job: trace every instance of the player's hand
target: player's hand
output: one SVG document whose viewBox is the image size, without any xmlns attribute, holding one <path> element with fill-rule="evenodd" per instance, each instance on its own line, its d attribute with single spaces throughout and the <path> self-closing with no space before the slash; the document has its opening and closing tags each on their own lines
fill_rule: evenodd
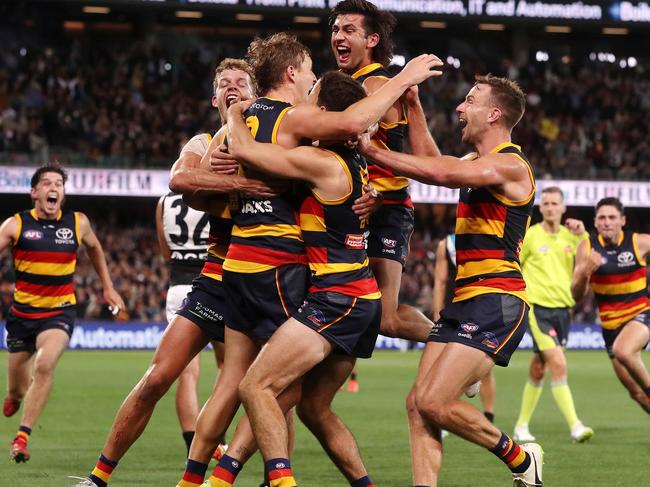
<svg viewBox="0 0 650 487">
<path fill-rule="evenodd" d="M 358 139 L 357 149 L 360 153 L 364 155 L 368 155 L 371 151 L 373 147 L 371 141 L 370 133 L 365 133 L 360 135 Z"/>
<path fill-rule="evenodd" d="M 584 224 L 581 220 L 571 218 L 567 218 L 565 222 L 565 226 L 575 235 L 581 235 L 586 232 Z"/>
<path fill-rule="evenodd" d="M 241 101 L 232 105 L 228 108 L 227 115 L 228 118 L 237 116 L 241 117 L 244 111 L 250 107 L 255 101 L 253 98 L 248 100 Z"/>
<path fill-rule="evenodd" d="M 436 56 L 432 54 L 424 54 L 410 60 L 403 69 L 397 76 L 401 77 L 405 83 L 411 86 L 418 84 L 431 77 L 442 75 L 442 71 L 433 69 L 434 68 L 444 65 L 444 63 Z"/>
<path fill-rule="evenodd" d="M 603 258 L 601 254 L 593 250 L 589 254 L 587 261 L 587 268 L 589 275 L 596 271 L 603 263 Z"/>
<path fill-rule="evenodd" d="M 109 309 L 113 315 L 113 316 L 117 316 L 121 310 L 125 310 L 126 308 L 124 301 L 121 297 L 113 287 L 109 287 L 104 289 L 103 296 L 109 306 Z"/>
<path fill-rule="evenodd" d="M 401 98 L 402 103 L 407 106 L 412 106 L 410 107 L 416 106 L 420 103 L 418 85 L 413 85 L 407 89 L 404 93 Z"/>
<path fill-rule="evenodd" d="M 382 193 L 376 190 L 372 184 L 367 184 L 363 186 L 363 195 L 355 200 L 352 206 L 353 211 L 359 218 L 362 221 L 366 220 L 382 206 L 384 200 Z"/>
<path fill-rule="evenodd" d="M 247 178 L 240 189 L 240 193 L 246 196 L 258 198 L 269 198 L 277 196 L 280 194 L 282 188 L 264 182 L 260 180 Z"/>
<path fill-rule="evenodd" d="M 209 161 L 210 163 L 210 170 L 218 174 L 229 175 L 237 174 L 239 169 L 239 164 L 233 155 L 229 153 L 226 145 L 222 144 L 211 153 Z"/>
</svg>

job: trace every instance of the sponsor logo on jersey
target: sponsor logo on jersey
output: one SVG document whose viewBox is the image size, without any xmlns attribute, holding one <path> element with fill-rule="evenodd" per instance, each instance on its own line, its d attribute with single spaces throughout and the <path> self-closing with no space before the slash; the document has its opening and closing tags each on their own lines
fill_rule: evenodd
<svg viewBox="0 0 650 487">
<path fill-rule="evenodd" d="M 392 239 L 384 238 L 382 238 L 382 242 L 385 248 L 395 248 L 397 245 L 397 241 Z"/>
<path fill-rule="evenodd" d="M 366 241 L 364 235 L 354 234 L 347 234 L 345 240 L 345 244 L 346 248 L 355 249 L 366 249 Z"/>
<path fill-rule="evenodd" d="M 30 240 L 39 240 L 43 238 L 43 234 L 41 231 L 35 230 L 25 230 L 22 235 L 25 239 Z"/>
<path fill-rule="evenodd" d="M 539 247 L 539 252 L 542 253 L 546 253 L 550 250 L 549 249 L 548 245 L 541 245 L 543 246 Z"/>
<path fill-rule="evenodd" d="M 322 311 L 316 309 L 312 309 L 310 315 L 306 318 L 308 319 L 313 323 L 317 325 L 322 325 L 325 320 L 325 317 Z"/>
<path fill-rule="evenodd" d="M 635 264 L 634 260 L 634 255 L 632 252 L 626 251 L 625 252 L 621 252 L 617 257 L 618 265 L 620 267 L 624 267 L 631 266 Z"/>
<path fill-rule="evenodd" d="M 56 244 L 66 245 L 75 244 L 73 239 L 74 233 L 70 228 L 63 227 L 56 230 L 55 233 L 56 236 L 55 241 Z"/>
</svg>

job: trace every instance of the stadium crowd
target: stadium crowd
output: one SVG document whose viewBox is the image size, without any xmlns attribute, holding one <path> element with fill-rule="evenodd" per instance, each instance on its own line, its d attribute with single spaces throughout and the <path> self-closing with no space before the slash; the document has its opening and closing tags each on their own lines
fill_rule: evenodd
<svg viewBox="0 0 650 487">
<path fill-rule="evenodd" d="M 201 41 L 197 38 L 182 42 L 142 39 L 135 41 L 115 36 L 108 42 L 88 42 L 82 37 L 64 40 L 45 48 L 33 49 L 18 36 L 5 40 L 9 48 L 0 51 L 0 151 L 4 158 L 19 163 L 57 159 L 72 165 L 167 167 L 182 143 L 197 132 L 214 130 L 216 115 L 209 103 L 211 71 L 223 57 L 243 55 L 244 45 L 233 39 L 227 43 Z M 466 150 L 459 141 L 455 107 L 473 82 L 474 73 L 487 71 L 517 79 L 527 93 L 527 115 L 515 131 L 515 139 L 526 148 L 540 177 L 637 179 L 650 177 L 650 145 L 644 136 L 650 129 L 650 81 L 641 68 L 623 70 L 612 64 L 577 59 L 572 65 L 534 62 L 518 67 L 507 61 L 491 67 L 481 60 L 468 59 L 457 69 L 449 69 L 446 75 L 421 86 L 421 95 L 431 127 L 444 153 L 461 154 Z M 332 67 L 331 54 L 321 46 L 313 49 L 316 73 Z"/>
</svg>

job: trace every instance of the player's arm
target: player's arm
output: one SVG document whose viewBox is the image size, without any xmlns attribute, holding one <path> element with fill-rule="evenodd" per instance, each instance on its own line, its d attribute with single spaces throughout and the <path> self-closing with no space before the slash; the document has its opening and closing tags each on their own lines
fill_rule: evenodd
<svg viewBox="0 0 650 487">
<path fill-rule="evenodd" d="M 638 257 L 645 258 L 650 252 L 650 234 L 637 234 L 637 245 L 639 250 L 640 256 Z"/>
<path fill-rule="evenodd" d="M 99 277 L 102 283 L 103 291 L 103 295 L 114 315 L 118 314 L 121 309 L 125 309 L 125 304 L 121 297 L 114 288 L 108 269 L 104 253 L 101 245 L 91 227 L 89 220 L 85 214 L 76 211 L 76 216 L 78 220 L 79 236 L 81 242 L 84 246 L 93 266 Z"/>
<path fill-rule="evenodd" d="M 0 226 L 0 253 L 7 247 L 15 245 L 20 224 L 18 220 L 15 216 L 13 216 L 6 219 Z"/>
<path fill-rule="evenodd" d="M 170 250 L 164 234 L 163 223 L 164 200 L 165 196 L 162 196 L 159 200 L 156 207 L 155 217 L 156 223 L 156 230 L 159 247 L 162 255 L 165 262 L 169 262 L 171 259 L 171 252 Z"/>
<path fill-rule="evenodd" d="M 498 186 L 528 178 L 528 170 L 523 162 L 511 154 L 490 153 L 471 161 L 465 161 L 459 158 L 445 155 L 436 157 L 420 157 L 413 155 L 390 151 L 376 147 L 362 139 L 359 146 L 361 152 L 373 161 L 400 174 L 424 183 L 445 186 L 450 188 Z"/>
<path fill-rule="evenodd" d="M 342 112 L 323 111 L 317 106 L 309 104 L 301 104 L 288 111 L 281 122 L 284 131 L 292 134 L 298 138 L 307 138 L 317 140 L 344 140 L 362 133 L 372 125 L 380 120 L 410 86 L 418 84 L 432 76 L 439 76 L 443 72 L 431 69 L 443 64 L 435 55 L 425 54 L 411 60 L 400 73 L 384 84 L 381 88 L 371 95 L 355 103 Z"/>
<path fill-rule="evenodd" d="M 433 316 L 435 322 L 440 318 L 440 313 L 445 305 L 446 289 L 449 269 L 446 259 L 446 239 L 442 239 L 437 246 L 435 255 L 434 278 L 433 301 Z"/>
<path fill-rule="evenodd" d="M 303 180 L 312 183 L 321 182 L 323 177 L 331 176 L 331 174 L 339 168 L 330 162 L 329 157 L 323 157 L 324 151 L 310 146 L 300 146 L 293 149 L 286 149 L 277 144 L 257 142 L 246 125 L 242 116 L 245 105 L 235 104 L 228 109 L 229 151 L 240 162 L 275 177 Z"/>
<path fill-rule="evenodd" d="M 584 222 L 578 219 L 570 218 L 565 219 L 565 225 L 574 236 L 580 241 L 588 239 L 589 235 L 585 228 Z"/>
<path fill-rule="evenodd" d="M 429 129 L 424 111 L 420 101 L 417 86 L 413 86 L 406 91 L 402 99 L 407 109 L 409 122 L 408 129 L 409 144 L 413 155 L 420 156 L 428 156 L 437 157 L 442 155 Z"/>
<path fill-rule="evenodd" d="M 588 292 L 590 278 L 594 271 L 598 269 L 602 263 L 602 256 L 597 252 L 591 249 L 588 241 L 582 241 L 578 246 L 576 257 L 576 263 L 573 277 L 571 285 L 571 291 L 573 298 L 577 301 L 581 300 Z"/>
</svg>

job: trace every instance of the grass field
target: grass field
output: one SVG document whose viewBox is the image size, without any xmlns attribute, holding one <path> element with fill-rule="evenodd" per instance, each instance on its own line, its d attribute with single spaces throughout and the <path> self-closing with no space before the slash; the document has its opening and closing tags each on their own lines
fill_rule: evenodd
<svg viewBox="0 0 650 487">
<path fill-rule="evenodd" d="M 597 432 L 588 444 L 575 445 L 570 442 L 568 430 L 555 405 L 547 385 L 530 428 L 545 449 L 545 485 L 553 487 L 568 486 L 626 486 L 647 485 L 649 440 L 648 416 L 631 400 L 616 380 L 604 352 L 569 352 L 570 379 L 580 418 Z M 30 443 L 32 458 L 27 464 L 14 465 L 7 460 L 0 462 L 0 487 L 69 486 L 67 475 L 85 476 L 93 466 L 118 406 L 145 369 L 152 353 L 146 352 L 66 352 L 58 368 L 53 394 L 40 422 L 34 429 Z M 359 370 L 361 389 L 357 394 L 341 392 L 336 399 L 335 409 L 354 432 L 372 477 L 379 486 L 404 487 L 411 485 L 407 428 L 403 403 L 415 373 L 419 353 L 377 352 L 373 359 L 361 362 Z M 122 461 L 112 479 L 112 486 L 174 486 L 183 471 L 185 450 L 174 411 L 173 397 L 170 393 L 159 405 L 147 430 Z M 445 457 L 440 486 L 511 486 L 509 473 L 502 464 L 486 451 L 452 436 L 445 440 Z M 342 486 L 348 485 L 329 461 L 314 438 L 297 422 L 297 447 L 292 461 L 296 477 L 303 487 Z M 498 390 L 496 424 L 510 433 L 518 411 L 521 390 L 525 380 L 530 352 L 518 352 L 509 368 L 496 370 Z M 255 456 L 239 476 L 237 486 L 257 487 L 261 478 L 261 459 Z M 211 353 L 204 353 L 200 395 L 206 399 L 214 378 Z M 0 420 L 2 441 L 7 448 L 19 421 L 19 414 L 12 418 Z M 0 354 L 0 375 L 6 376 L 6 355 Z"/>
</svg>

